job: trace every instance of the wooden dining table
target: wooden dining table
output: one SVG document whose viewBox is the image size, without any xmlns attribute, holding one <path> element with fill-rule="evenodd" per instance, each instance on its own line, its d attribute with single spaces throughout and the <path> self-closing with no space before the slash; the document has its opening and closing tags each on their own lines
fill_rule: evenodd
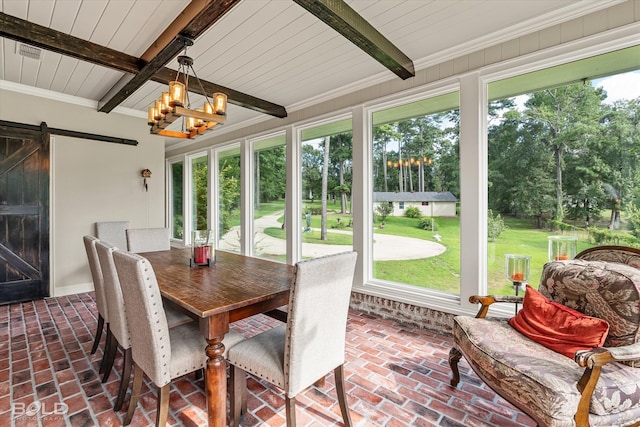
<svg viewBox="0 0 640 427">
<path fill-rule="evenodd" d="M 294 274 L 294 267 L 286 264 L 222 251 L 215 251 L 215 262 L 208 266 L 190 266 L 190 248 L 164 251 L 143 253 L 152 265 L 163 297 L 182 308 L 199 322 L 201 332 L 207 344 L 204 350 L 208 358 L 205 373 L 205 383 L 208 418 L 208 426 L 225 427 L 227 422 L 226 406 L 226 362 L 223 357 L 224 349 L 222 341 L 229 328 L 230 323 L 256 314 L 269 312 L 288 303 L 289 293 Z"/>
</svg>

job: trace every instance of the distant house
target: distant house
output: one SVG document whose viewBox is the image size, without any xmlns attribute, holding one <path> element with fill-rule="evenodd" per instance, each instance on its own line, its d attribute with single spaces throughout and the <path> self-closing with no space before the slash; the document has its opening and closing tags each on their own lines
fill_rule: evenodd
<svg viewBox="0 0 640 427">
<path fill-rule="evenodd" d="M 452 193 L 448 192 L 374 192 L 373 197 L 374 211 L 381 203 L 387 203 L 392 204 L 393 208 L 392 216 L 404 216 L 405 210 L 409 207 L 418 207 L 424 216 L 445 217 L 451 217 L 456 216 L 456 207 L 457 199 Z"/>
</svg>

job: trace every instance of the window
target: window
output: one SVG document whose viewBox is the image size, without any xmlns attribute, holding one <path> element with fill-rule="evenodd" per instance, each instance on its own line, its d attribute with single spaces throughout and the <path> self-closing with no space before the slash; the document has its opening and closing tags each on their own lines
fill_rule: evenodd
<svg viewBox="0 0 640 427">
<path fill-rule="evenodd" d="M 640 49 L 635 47 L 589 58 L 494 82 L 489 85 L 488 150 L 489 187 L 488 192 L 489 221 L 488 226 L 488 290 L 490 294 L 512 295 L 516 289 L 505 273 L 506 254 L 530 255 L 530 274 L 528 282 L 537 287 L 543 266 L 549 259 L 549 250 L 562 238 L 575 240 L 577 252 L 594 245 L 607 244 L 640 245 L 639 230 L 634 227 L 640 204 L 637 197 L 640 181 L 636 171 L 640 157 L 637 148 L 640 143 L 640 135 L 637 131 L 637 118 L 640 112 L 639 98 L 627 98 L 628 91 L 607 93 L 607 84 L 640 79 L 640 71 L 622 74 L 615 74 L 615 68 L 624 63 L 630 49 L 640 55 Z M 586 80 L 596 69 L 599 79 Z M 561 254 L 570 258 L 576 253 Z"/>
<path fill-rule="evenodd" d="M 539 212 L 541 224 L 551 221 L 553 206 L 545 196 L 540 202 L 536 188 L 550 185 L 540 174 L 528 174 L 553 165 L 552 161 L 522 164 L 527 150 L 538 146 L 522 143 L 534 122 L 516 122 L 521 112 L 498 107 L 497 100 L 510 99 L 518 104 L 542 87 L 558 88 L 576 76 L 588 76 L 588 70 L 600 70 L 604 76 L 615 74 L 618 69 L 637 70 L 640 46 L 624 49 L 626 56 L 602 56 L 566 64 L 567 68 L 555 68 L 557 63 L 609 49 L 611 37 L 605 35 L 600 42 L 579 50 L 563 46 L 486 67 L 417 88 L 403 101 L 374 100 L 353 108 L 355 128 L 349 115 L 327 124 L 300 126 L 292 123 L 286 134 L 301 145 L 288 148 L 298 157 L 288 168 L 300 163 L 300 174 L 289 178 L 296 199 L 278 201 L 297 217 L 286 222 L 283 209 L 268 231 L 294 251 L 286 254 L 292 261 L 317 256 L 306 242 L 322 224 L 321 218 L 311 214 L 309 232 L 305 233 L 307 208 L 311 212 L 327 202 L 328 233 L 342 234 L 339 249 L 355 248 L 361 255 L 356 276 L 356 291 L 453 313 L 475 313 L 476 306 L 467 302 L 470 295 L 488 292 L 514 294 L 505 275 L 505 253 L 529 253 L 526 239 L 512 240 L 505 246 L 503 237 L 517 230 L 517 225 L 536 226 L 537 216 L 522 217 L 526 204 L 510 204 L 505 195 L 528 192 L 531 205 L 544 202 L 550 206 Z M 611 175 L 610 185 L 621 195 L 619 207 L 600 197 L 597 206 L 592 204 L 591 192 L 602 194 L 606 186 L 583 185 L 590 174 L 585 173 L 563 186 L 563 206 L 569 228 L 556 233 L 569 235 L 574 227 L 586 227 L 585 205 L 577 195 L 589 195 L 589 225 L 609 223 L 622 228 L 611 231 L 602 227 L 590 237 L 604 243 L 613 235 L 623 244 L 631 244 L 637 217 L 638 185 L 625 164 L 639 161 L 631 148 L 620 152 L 622 142 L 639 145 L 637 128 L 627 126 L 609 127 L 611 121 L 625 116 L 619 106 L 609 105 L 608 115 L 583 141 L 588 150 L 572 150 L 564 162 L 576 172 L 580 160 L 594 160 L 584 156 L 600 142 L 610 158 L 625 163 L 617 172 L 604 163 Z M 259 241 L 240 234 L 240 145 L 215 149 L 217 208 L 210 213 L 219 225 L 220 248 L 240 252 L 240 246 L 259 256 L 272 256 Z M 243 182 L 243 188 L 257 190 L 243 197 L 243 224 L 255 225 L 264 217 L 265 198 L 255 199 L 264 188 L 260 170 L 243 170 L 252 185 Z M 263 168 L 285 138 L 263 139 L 242 147 L 243 163 Z M 173 191 L 169 200 L 174 235 L 182 233 L 182 163 L 174 163 L 170 168 Z M 499 214 L 509 227 L 494 242 L 487 239 L 489 207 L 492 219 Z M 532 259 L 530 284 L 537 282 L 535 269 L 543 266 L 547 251 L 547 238 L 536 238 L 533 246 L 544 255 Z M 351 135 L 353 148 L 340 161 L 333 160 L 335 136 Z M 404 239 L 402 260 L 389 259 L 384 242 L 387 238 Z M 322 197 L 322 168 L 324 164 L 324 143 L 329 142 L 329 164 L 326 197 Z M 339 166 L 343 162 L 344 182 L 350 189 L 345 203 L 340 195 Z M 402 211 L 388 194 L 402 193 L 418 195 L 415 199 L 405 197 Z M 345 230 L 331 229 L 332 216 L 347 219 Z M 554 67 L 514 76 L 514 70 L 538 70 L 548 63 Z M 290 231 L 301 252 L 284 237 Z M 269 186 L 281 183 L 284 178 L 276 174 Z M 352 200 L 356 219 L 351 223 Z M 296 225 L 283 231 L 282 224 Z M 577 249 L 584 249 L 586 236 Z M 625 85 L 627 94 L 634 84 Z M 338 213 L 344 204 L 346 214 Z M 463 252 L 465 263 L 459 262 Z"/>
<path fill-rule="evenodd" d="M 192 217 L 191 230 L 199 230 L 208 229 L 208 199 L 209 195 L 208 186 L 208 155 L 202 155 L 191 159 L 191 195 Z"/>
<path fill-rule="evenodd" d="M 184 164 L 181 160 L 180 162 L 171 163 L 170 167 L 171 179 L 171 234 L 174 239 L 182 240 L 184 236 L 183 209 L 183 168 Z"/>
<path fill-rule="evenodd" d="M 254 179 L 253 188 L 253 229 L 254 233 L 253 246 L 253 254 L 260 257 L 274 259 L 282 262 L 286 261 L 286 238 L 284 230 L 284 210 L 286 187 L 286 153 L 285 146 L 286 142 L 284 134 L 271 138 L 254 142 L 253 147 L 253 175 Z"/>
<path fill-rule="evenodd" d="M 334 252 L 346 251 L 353 249 L 353 224 L 351 206 L 352 174 L 352 146 L 351 119 L 323 124 L 305 129 L 301 133 L 302 146 L 301 153 L 301 168 L 302 190 L 301 210 L 303 217 L 301 238 L 302 244 L 302 258 L 311 258 Z"/>
<path fill-rule="evenodd" d="M 240 147 L 235 147 L 219 151 L 217 155 L 218 161 L 217 176 L 218 174 L 218 243 L 217 247 L 223 250 L 240 253 L 241 249 L 240 240 L 241 236 L 240 225 Z"/>
<path fill-rule="evenodd" d="M 395 284 L 399 287 L 410 286 L 458 294 L 460 286 L 460 225 L 456 207 L 460 197 L 458 140 L 458 92 L 446 94 L 374 112 L 372 133 L 373 137 L 372 158 L 373 209 L 375 230 L 373 248 L 373 278 Z M 438 194 L 441 205 L 427 215 L 418 206 L 418 202 Z M 398 210 L 394 210 L 393 201 L 401 197 L 405 200 L 398 202 Z"/>
</svg>

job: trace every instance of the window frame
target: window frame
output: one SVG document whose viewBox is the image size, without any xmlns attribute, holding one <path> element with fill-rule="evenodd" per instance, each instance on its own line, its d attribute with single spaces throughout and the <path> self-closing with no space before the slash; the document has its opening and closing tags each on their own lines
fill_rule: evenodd
<svg viewBox="0 0 640 427">
<path fill-rule="evenodd" d="M 286 139 L 287 165 L 287 194 L 291 196 L 285 205 L 287 218 L 298 218 L 300 209 L 297 199 L 301 197 L 301 173 L 300 168 L 301 130 L 349 116 L 352 120 L 353 144 L 353 168 L 355 172 L 353 186 L 362 190 L 360 194 L 354 195 L 352 209 L 354 220 L 353 248 L 359 253 L 355 274 L 353 290 L 375 297 L 380 297 L 455 314 L 475 314 L 477 306 L 468 302 L 469 296 L 487 292 L 487 188 L 488 148 L 487 133 L 488 85 L 492 82 L 640 44 L 636 32 L 638 25 L 630 25 L 518 56 L 468 71 L 473 66 L 458 63 L 458 72 L 453 61 L 449 75 L 395 94 L 338 110 L 333 113 L 275 127 L 262 134 L 252 134 L 241 141 L 241 212 L 243 232 L 251 236 L 250 224 L 254 215 L 250 201 L 252 168 L 252 151 L 250 141 L 258 141 L 270 135 L 284 132 Z M 445 93 L 452 90 L 459 91 L 460 124 L 461 254 L 460 296 L 444 294 L 431 290 L 372 280 L 372 209 L 371 157 L 372 143 L 371 127 L 373 111 Z M 300 250 L 289 250 L 299 242 L 300 219 L 287 221 L 287 263 L 292 264 L 298 260 Z M 497 315 L 509 315 L 512 307 L 491 309 Z M 210 148 L 214 152 L 239 141 L 235 140 Z M 217 172 L 217 159 L 215 155 L 208 158 L 216 162 L 209 173 Z M 170 197 L 167 197 L 167 216 L 171 221 Z M 185 155 L 166 162 L 185 159 Z M 185 187 L 184 194 L 192 194 Z M 172 191 L 168 180 L 167 191 Z"/>
</svg>

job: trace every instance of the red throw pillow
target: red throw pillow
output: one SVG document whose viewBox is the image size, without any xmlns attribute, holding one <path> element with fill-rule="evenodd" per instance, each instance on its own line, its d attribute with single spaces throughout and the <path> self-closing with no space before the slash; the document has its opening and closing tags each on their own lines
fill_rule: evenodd
<svg viewBox="0 0 640 427">
<path fill-rule="evenodd" d="M 522 308 L 517 315 L 509 319 L 509 324 L 516 330 L 542 345 L 573 359 L 577 351 L 595 348 L 603 345 L 609 330 L 609 324 L 605 320 L 588 316 L 575 310 L 550 300 L 527 284 Z"/>
</svg>

